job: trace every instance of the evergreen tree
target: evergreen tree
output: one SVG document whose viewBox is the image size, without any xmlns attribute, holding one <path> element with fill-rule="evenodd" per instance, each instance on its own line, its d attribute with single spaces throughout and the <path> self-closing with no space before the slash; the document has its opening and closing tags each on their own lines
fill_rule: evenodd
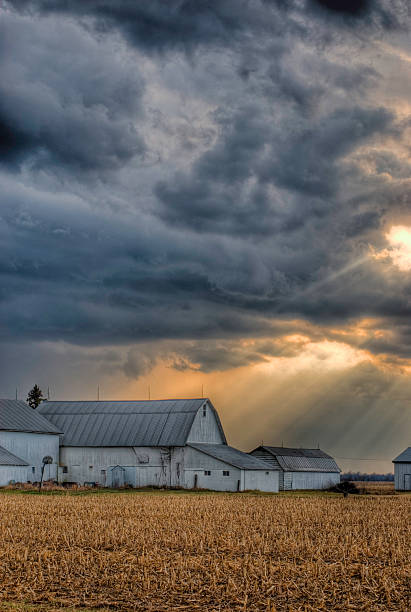
<svg viewBox="0 0 411 612">
<path fill-rule="evenodd" d="M 31 408 L 36 409 L 39 405 L 44 399 L 43 394 L 41 390 L 37 384 L 35 384 L 33 388 L 29 391 L 27 398 L 27 402 Z"/>
</svg>

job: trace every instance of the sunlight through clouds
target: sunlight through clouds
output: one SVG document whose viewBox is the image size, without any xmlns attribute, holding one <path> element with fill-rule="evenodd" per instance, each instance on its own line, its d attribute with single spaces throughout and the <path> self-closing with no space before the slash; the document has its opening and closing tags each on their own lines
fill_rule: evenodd
<svg viewBox="0 0 411 612">
<path fill-rule="evenodd" d="M 271 359 L 269 363 L 263 363 L 255 366 L 265 371 L 275 370 L 276 371 L 283 369 L 289 373 L 310 370 L 314 371 L 320 367 L 322 371 L 339 370 L 344 370 L 355 366 L 366 361 L 370 361 L 371 357 L 366 351 L 353 347 L 341 342 L 325 340 L 318 342 L 304 342 L 299 353 L 292 357 L 279 357 Z"/>
<path fill-rule="evenodd" d="M 404 226 L 392 226 L 386 236 L 391 246 L 374 255 L 375 259 L 383 259 L 390 258 L 394 264 L 402 271 L 406 272 L 411 270 L 411 228 Z"/>
</svg>

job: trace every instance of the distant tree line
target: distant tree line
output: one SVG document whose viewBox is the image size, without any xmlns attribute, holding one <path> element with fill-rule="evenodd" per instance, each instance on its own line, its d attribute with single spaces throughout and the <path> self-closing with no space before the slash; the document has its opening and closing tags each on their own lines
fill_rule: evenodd
<svg viewBox="0 0 411 612">
<path fill-rule="evenodd" d="M 341 474 L 341 480 L 344 481 L 394 481 L 394 474 L 390 473 L 383 474 L 371 473 L 371 474 L 356 472 L 347 472 Z"/>
</svg>

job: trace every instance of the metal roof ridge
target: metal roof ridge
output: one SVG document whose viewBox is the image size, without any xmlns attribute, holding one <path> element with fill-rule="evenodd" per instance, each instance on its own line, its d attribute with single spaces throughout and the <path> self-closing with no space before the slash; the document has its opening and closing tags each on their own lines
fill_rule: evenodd
<svg viewBox="0 0 411 612">
<path fill-rule="evenodd" d="M 137 413 L 129 412 L 117 412 L 113 413 L 116 417 L 117 415 L 144 414 L 168 414 L 166 415 L 175 414 L 187 414 L 187 411 L 181 410 L 175 411 L 167 411 L 158 413 L 156 412 L 135 412 Z M 112 414 L 109 412 L 59 412 L 57 416 L 69 415 L 76 416 L 89 415 L 87 414 L 98 415 L 105 415 Z M 50 414 L 53 416 L 57 415 L 54 413 L 47 413 L 42 413 L 43 416 Z"/>
<path fill-rule="evenodd" d="M 194 401 L 192 400 L 200 401 L 209 400 L 205 397 L 203 398 L 169 398 L 161 399 L 139 400 L 44 400 L 43 405 L 45 405 L 48 403 L 133 403 L 142 402 L 146 403 L 150 402 L 181 401 Z M 6 398 L 0 398 L 1 399 L 8 399 Z M 17 401 L 23 401 L 22 399 Z"/>
</svg>

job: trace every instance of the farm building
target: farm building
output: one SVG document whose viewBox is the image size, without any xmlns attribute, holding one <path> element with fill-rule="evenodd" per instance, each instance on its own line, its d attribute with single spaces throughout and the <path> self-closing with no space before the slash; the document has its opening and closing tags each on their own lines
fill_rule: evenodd
<svg viewBox="0 0 411 612">
<path fill-rule="evenodd" d="M 396 490 L 411 491 L 411 447 L 409 447 L 393 460 L 394 466 L 394 472 L 395 488 Z"/>
<path fill-rule="evenodd" d="M 26 482 L 28 477 L 28 472 L 29 464 L 20 458 L 14 455 L 2 447 L 0 447 L 0 486 L 5 486 L 12 482 Z"/>
<path fill-rule="evenodd" d="M 249 453 L 254 457 L 265 462 L 267 466 L 279 470 L 279 490 L 320 489 L 328 488 L 340 482 L 340 470 L 334 459 L 323 451 L 319 449 L 286 448 L 282 447 L 260 446 Z"/>
<path fill-rule="evenodd" d="M 39 481 L 41 477 L 42 459 L 46 456 L 51 456 L 53 463 L 45 467 L 44 479 L 55 479 L 57 475 L 57 469 L 59 458 L 59 430 L 38 412 L 29 407 L 24 401 L 0 399 L 0 482 L 2 486 L 12 481 L 27 482 Z"/>
<path fill-rule="evenodd" d="M 278 491 L 278 470 L 228 445 L 219 417 L 210 400 L 203 398 L 197 399 L 146 401 L 48 401 L 41 404 L 37 410 L 63 433 L 60 450 L 59 482 L 94 483 L 107 487 L 127 485 L 134 487 L 151 486 L 195 487 L 229 491 L 252 489 Z"/>
</svg>

